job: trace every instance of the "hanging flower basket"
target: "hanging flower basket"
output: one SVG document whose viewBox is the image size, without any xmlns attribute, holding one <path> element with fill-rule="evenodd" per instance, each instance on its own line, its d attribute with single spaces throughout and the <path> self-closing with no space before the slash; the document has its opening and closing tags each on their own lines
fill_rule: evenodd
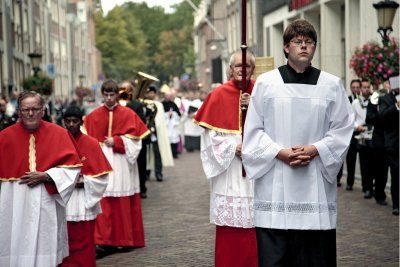
<svg viewBox="0 0 400 267">
<path fill-rule="evenodd" d="M 356 48 L 352 57 L 351 57 L 349 66 L 360 79 L 368 79 L 376 88 L 394 74 L 399 73 L 399 51 L 398 42 L 393 38 L 391 38 L 387 46 L 381 46 L 378 42 L 372 41 L 368 42 L 360 47 Z"/>
<path fill-rule="evenodd" d="M 51 95 L 53 91 L 53 80 L 50 78 L 46 76 L 42 75 L 37 75 L 39 76 L 32 76 L 25 78 L 22 82 L 22 86 L 24 90 L 28 90 L 35 91 L 41 94 L 42 95 Z"/>
</svg>

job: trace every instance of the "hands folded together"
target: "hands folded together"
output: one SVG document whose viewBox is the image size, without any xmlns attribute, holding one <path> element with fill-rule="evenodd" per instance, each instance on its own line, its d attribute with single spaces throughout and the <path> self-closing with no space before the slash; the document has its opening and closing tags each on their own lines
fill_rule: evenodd
<svg viewBox="0 0 400 267">
<path fill-rule="evenodd" d="M 307 145 L 305 146 L 295 146 L 291 148 L 288 148 L 280 150 L 277 156 L 278 159 L 289 165 L 293 167 L 300 167 L 309 165 L 309 164 L 314 157 L 318 155 L 318 151 L 315 146 L 311 145 Z"/>
</svg>

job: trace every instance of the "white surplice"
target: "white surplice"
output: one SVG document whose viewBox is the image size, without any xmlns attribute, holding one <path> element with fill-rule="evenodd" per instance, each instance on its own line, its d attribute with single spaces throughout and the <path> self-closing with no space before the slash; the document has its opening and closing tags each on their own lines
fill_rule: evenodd
<svg viewBox="0 0 400 267">
<path fill-rule="evenodd" d="M 254 214 L 255 226 L 265 228 L 284 229 L 317 230 L 335 229 L 337 212 L 336 199 L 336 176 L 345 158 L 353 130 L 354 116 L 343 86 L 339 78 L 325 72 L 321 71 L 317 85 L 297 84 L 285 84 L 278 69 L 260 75 L 256 82 L 251 98 L 245 126 L 242 155 L 247 175 L 251 179 L 255 179 Z M 275 157 L 282 148 L 290 148 L 297 145 L 313 145 L 317 148 L 319 155 L 313 159 L 309 165 L 305 167 L 292 168 Z"/>
<path fill-rule="evenodd" d="M 203 127 L 202 127 L 198 125 L 193 122 L 193 118 L 189 115 L 188 110 L 189 112 L 189 107 L 193 107 L 198 109 L 202 106 L 202 101 L 198 99 L 194 99 L 196 100 L 186 100 L 184 103 L 185 108 L 185 112 L 182 115 L 182 119 L 184 136 L 200 137 L 204 130 Z"/>
<path fill-rule="evenodd" d="M 253 222 L 253 183 L 254 182 L 242 177 L 242 165 L 241 161 L 235 154 L 236 146 L 241 143 L 241 135 L 233 134 L 219 133 L 206 128 L 201 137 L 201 158 L 204 171 L 210 183 L 210 222 L 217 225 L 235 227 L 250 228 L 254 227 Z"/>
<path fill-rule="evenodd" d="M 12 218 L 11 224 L 1 223 L 0 232 L 0 266 L 21 267 L 53 267 L 60 263 L 64 257 L 68 256 L 68 241 L 66 223 L 65 207 L 74 189 L 76 180 L 81 168 L 50 168 L 47 172 L 52 178 L 59 194 L 50 195 L 43 184 L 30 188 L 25 184 L 21 184 L 17 181 L 8 181 L 4 180 L 0 182 L 0 218 Z"/>
<path fill-rule="evenodd" d="M 100 201 L 106 189 L 108 182 L 108 173 L 95 177 L 83 175 L 84 188 L 75 188 L 67 205 L 66 211 L 66 215 L 67 221 L 85 221 L 94 220 L 101 211 Z"/>
<path fill-rule="evenodd" d="M 125 154 L 118 153 L 114 153 L 112 147 L 108 147 L 103 144 L 101 145 L 103 152 L 110 164 L 113 167 L 113 171 L 108 174 L 109 175 L 108 184 L 103 196 L 106 197 L 120 197 L 131 196 L 140 192 L 139 176 L 137 162 L 137 158 L 140 152 L 142 145 L 142 141 L 140 140 L 132 139 L 125 136 L 121 136 L 123 141 L 125 150 Z"/>
</svg>

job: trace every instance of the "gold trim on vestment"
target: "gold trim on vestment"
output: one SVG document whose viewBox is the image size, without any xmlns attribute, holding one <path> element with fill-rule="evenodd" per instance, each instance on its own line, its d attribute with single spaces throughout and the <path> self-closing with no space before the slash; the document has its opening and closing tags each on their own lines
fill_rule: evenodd
<svg viewBox="0 0 400 267">
<path fill-rule="evenodd" d="M 147 130 L 146 132 L 139 136 L 134 136 L 129 134 L 125 134 L 124 136 L 130 139 L 132 139 L 137 140 L 142 139 L 151 133 L 150 130 Z"/>
<path fill-rule="evenodd" d="M 55 168 L 76 168 L 81 167 L 84 165 L 81 163 L 73 165 L 60 165 Z"/>
<path fill-rule="evenodd" d="M 243 117 L 242 113 L 241 102 L 240 104 L 243 90 L 240 90 L 239 103 L 239 125 L 240 133 L 244 132 L 243 131 L 242 126 L 242 115 Z"/>
<path fill-rule="evenodd" d="M 93 175 L 84 175 L 91 178 L 96 178 L 105 174 L 111 173 L 113 171 L 112 170 L 103 172 Z"/>
<path fill-rule="evenodd" d="M 113 111 L 109 111 L 109 116 L 108 131 L 108 137 L 112 137 L 112 125 L 113 115 Z"/>
<path fill-rule="evenodd" d="M 218 132 L 222 133 L 235 134 L 241 134 L 241 131 L 239 130 L 231 130 L 215 127 L 211 125 L 204 122 L 200 122 L 193 119 L 193 122 L 198 125 L 215 131 Z"/>
<path fill-rule="evenodd" d="M 30 134 L 29 143 L 29 171 L 31 172 L 35 172 L 36 170 L 36 157 L 35 142 L 35 138 L 33 134 Z"/>
<path fill-rule="evenodd" d="M 55 168 L 75 168 L 82 167 L 82 164 L 76 164 L 74 165 L 60 165 Z M 22 179 L 19 177 L 11 177 L 9 178 L 0 178 L 0 180 L 5 181 L 18 181 Z"/>
</svg>

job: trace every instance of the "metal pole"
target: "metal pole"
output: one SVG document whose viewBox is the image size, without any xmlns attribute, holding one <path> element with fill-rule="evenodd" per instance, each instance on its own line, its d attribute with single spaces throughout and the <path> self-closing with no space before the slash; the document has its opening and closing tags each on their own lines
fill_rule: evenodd
<svg viewBox="0 0 400 267">
<path fill-rule="evenodd" d="M 247 92 L 247 87 L 246 76 L 247 72 L 246 55 L 247 46 L 246 39 L 246 8 L 247 0 L 242 0 L 241 4 L 242 10 L 242 28 L 241 26 L 242 34 L 242 40 L 241 44 L 242 56 L 242 86 L 241 91 L 242 94 Z M 243 135 L 245 119 L 247 111 L 247 107 L 243 106 L 242 106 L 241 110 L 242 112 L 241 117 L 242 139 L 243 141 Z M 242 164 L 242 177 L 246 177 L 246 173 L 244 168 Z"/>
</svg>

